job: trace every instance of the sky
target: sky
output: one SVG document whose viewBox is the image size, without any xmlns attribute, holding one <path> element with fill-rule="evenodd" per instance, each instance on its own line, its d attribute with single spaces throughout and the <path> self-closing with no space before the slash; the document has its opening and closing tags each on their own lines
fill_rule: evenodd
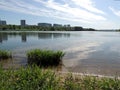
<svg viewBox="0 0 120 90">
<path fill-rule="evenodd" d="M 120 29 L 120 0 L 0 0 L 0 19 L 2 20 L 6 20 L 7 22 L 7 24 L 14 24 L 19 25 L 21 19 L 25 19 L 27 24 L 32 25 L 37 25 L 37 23 L 48 23 L 55 24 L 53 23 L 62 24 L 69 24 L 72 26 L 81 26 L 85 28 L 104 29 Z"/>
</svg>

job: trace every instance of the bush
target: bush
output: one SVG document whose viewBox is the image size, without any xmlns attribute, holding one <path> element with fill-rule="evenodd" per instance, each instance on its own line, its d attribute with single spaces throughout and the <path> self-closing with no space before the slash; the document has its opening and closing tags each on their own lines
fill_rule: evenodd
<svg viewBox="0 0 120 90">
<path fill-rule="evenodd" d="M 0 60 L 3 59 L 13 58 L 12 57 L 12 56 L 10 52 L 4 50 L 0 50 Z"/>
<path fill-rule="evenodd" d="M 62 61 L 62 56 L 63 58 L 64 54 L 62 51 L 58 51 L 46 50 L 34 49 L 36 50 L 32 50 L 27 53 L 28 63 L 29 64 L 35 64 L 39 66 L 55 66 L 59 65 Z"/>
</svg>

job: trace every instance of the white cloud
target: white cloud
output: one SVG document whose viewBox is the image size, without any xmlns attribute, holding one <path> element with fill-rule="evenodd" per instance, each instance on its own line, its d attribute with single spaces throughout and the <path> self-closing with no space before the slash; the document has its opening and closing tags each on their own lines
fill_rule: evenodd
<svg viewBox="0 0 120 90">
<path fill-rule="evenodd" d="M 120 11 L 119 10 L 115 10 L 113 7 L 109 7 L 110 10 L 116 15 L 120 17 Z"/>
<path fill-rule="evenodd" d="M 102 16 L 97 14 L 92 13 L 81 8 L 76 6 L 77 7 L 70 7 L 70 5 L 66 3 L 65 4 L 61 4 L 56 2 L 53 0 L 43 1 L 45 0 L 33 0 L 40 3 L 41 3 L 46 7 L 51 9 L 57 11 L 59 15 L 62 14 L 63 14 L 61 18 L 65 17 L 67 14 L 67 18 L 72 20 L 79 21 L 83 20 L 85 22 L 90 22 L 88 23 L 95 22 L 97 21 L 95 20 L 102 21 L 100 20 L 105 20 L 107 19 Z"/>
<path fill-rule="evenodd" d="M 47 10 L 43 8 L 39 8 L 33 5 L 26 3 L 21 0 L 22 1 L 16 0 L 8 0 L 10 1 L 6 0 L 1 0 L 0 3 L 0 9 L 8 10 L 11 11 L 23 13 L 28 14 L 39 16 L 46 16 L 46 12 L 48 15 L 50 13 L 49 10 Z"/>
<path fill-rule="evenodd" d="M 104 12 L 95 8 L 93 2 L 90 0 L 86 0 L 89 2 L 87 2 L 84 0 L 77 1 L 79 0 L 69 0 L 70 3 L 74 2 L 76 4 L 75 7 L 70 6 L 70 5 L 68 2 L 67 4 L 65 0 L 62 0 L 66 3 L 63 4 L 56 2 L 53 0 L 31 0 L 38 3 L 39 1 L 40 6 L 36 6 L 35 4 L 31 4 L 27 2 L 26 2 L 23 0 L 0 0 L 0 9 L 1 9 L 17 12 L 28 14 L 39 16 L 43 16 L 48 17 L 57 18 L 69 21 L 72 21 L 86 23 L 95 23 L 99 21 L 100 23 L 100 21 L 104 21 L 107 19 L 100 14 L 104 14 Z M 80 1 L 82 2 L 80 4 Z M 78 6 L 79 4 L 80 6 L 80 7 Z"/>
<path fill-rule="evenodd" d="M 100 10 L 95 7 L 95 3 L 91 0 L 72 0 L 73 2 L 74 3 L 79 6 L 86 9 L 86 10 L 96 13 L 106 14 L 104 12 Z"/>
<path fill-rule="evenodd" d="M 101 22 L 94 24 L 94 27 L 95 25 L 97 29 L 100 30 L 101 29 L 106 30 L 107 29 L 108 30 L 120 28 L 118 27 L 120 26 L 119 23 L 115 23 L 114 21 L 108 20 L 107 21 Z"/>
</svg>

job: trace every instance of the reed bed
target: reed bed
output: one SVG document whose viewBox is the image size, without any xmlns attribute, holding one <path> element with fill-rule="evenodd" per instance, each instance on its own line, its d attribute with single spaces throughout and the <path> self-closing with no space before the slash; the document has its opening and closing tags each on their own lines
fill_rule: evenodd
<svg viewBox="0 0 120 90">
<path fill-rule="evenodd" d="M 0 50 L 0 60 L 3 59 L 5 59 L 12 58 L 12 54 L 8 51 L 2 50 Z"/>
<path fill-rule="evenodd" d="M 35 49 L 35 50 L 28 51 L 27 56 L 29 65 L 30 64 L 35 64 L 39 66 L 55 66 L 59 65 L 62 61 L 62 56 L 63 58 L 64 54 L 62 51 L 58 51 L 46 50 Z"/>
</svg>

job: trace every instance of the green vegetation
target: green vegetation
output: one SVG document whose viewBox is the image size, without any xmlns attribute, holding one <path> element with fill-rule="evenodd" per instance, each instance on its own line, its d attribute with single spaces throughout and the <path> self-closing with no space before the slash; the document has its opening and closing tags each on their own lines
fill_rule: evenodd
<svg viewBox="0 0 120 90">
<path fill-rule="evenodd" d="M 55 75 L 55 73 L 48 71 L 50 70 L 44 71 L 38 67 L 35 66 L 35 67 L 20 68 L 19 70 L 11 70 L 13 69 L 6 70 L 0 69 L 0 90 L 58 90 L 59 87 L 57 87 L 57 83 L 58 85 L 57 81 L 58 81 Z"/>
<path fill-rule="evenodd" d="M 117 78 L 105 78 L 101 77 L 103 78 L 92 76 L 80 76 L 82 77 L 78 76 L 76 76 L 70 75 L 66 77 L 64 83 L 65 90 L 120 90 L 120 80 Z"/>
<path fill-rule="evenodd" d="M 61 62 L 63 55 L 64 57 L 64 53 L 62 51 L 58 51 L 46 50 L 34 49 L 36 50 L 32 50 L 27 53 L 28 61 L 29 64 L 35 64 L 39 66 L 55 66 L 59 65 L 62 61 Z"/>
<path fill-rule="evenodd" d="M 11 53 L 7 51 L 3 50 L 0 50 L 0 60 L 3 59 L 7 59 L 12 57 Z"/>
<path fill-rule="evenodd" d="M 26 26 L 14 25 L 0 25 L 0 30 L 4 30 L 2 31 L 6 30 L 10 30 L 21 31 L 97 31 L 95 29 L 89 28 L 85 28 L 78 26 L 72 27 L 68 26 L 70 27 L 64 26 L 58 26 L 60 27 L 51 26 L 47 27 L 49 26 L 44 26 L 30 25 Z"/>
<path fill-rule="evenodd" d="M 77 26 L 75 28 L 74 26 L 74 31 L 97 31 L 95 29 L 89 28 L 85 28 Z"/>
<path fill-rule="evenodd" d="M 49 27 L 41 26 L 31 25 L 27 26 L 13 25 L 0 25 L 0 30 L 13 30 L 17 31 L 15 30 L 19 31 L 23 30 L 21 31 L 29 31 L 27 30 L 32 31 L 71 31 L 74 29 L 71 27 L 63 27 L 65 26 L 57 27 Z"/>
<path fill-rule="evenodd" d="M 10 69 L 6 70 L 2 70 L 4 69 L 0 68 L 0 90 L 120 90 L 120 80 L 116 78 L 112 79 L 113 78 L 104 78 L 89 76 L 72 75 L 62 74 L 48 70 L 41 69 L 37 66 L 33 66 L 29 67 L 29 66 L 25 68 L 21 68 L 17 70 Z"/>
</svg>

